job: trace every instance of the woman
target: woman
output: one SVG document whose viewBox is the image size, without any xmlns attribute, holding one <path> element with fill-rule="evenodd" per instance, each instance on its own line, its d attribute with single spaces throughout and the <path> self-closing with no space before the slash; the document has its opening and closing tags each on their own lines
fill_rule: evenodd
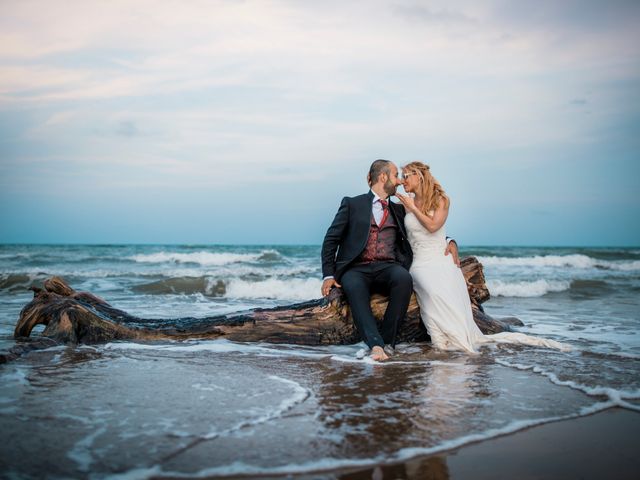
<svg viewBox="0 0 640 480">
<path fill-rule="evenodd" d="M 533 337 L 520 333 L 505 332 L 492 335 L 483 335 L 474 322 L 466 283 L 460 269 L 454 263 L 451 256 L 445 256 L 446 238 L 444 226 L 448 215 L 449 199 L 441 186 L 430 173 L 429 166 L 419 162 L 413 162 L 403 167 L 403 185 L 406 192 L 415 194 L 412 196 L 395 193 L 406 209 L 405 224 L 409 241 L 413 251 L 413 262 L 410 270 L 422 319 L 436 348 L 444 350 L 461 350 L 476 354 L 481 344 L 491 342 L 514 343 L 548 347 L 565 350 L 570 348 L 556 341 Z"/>
</svg>

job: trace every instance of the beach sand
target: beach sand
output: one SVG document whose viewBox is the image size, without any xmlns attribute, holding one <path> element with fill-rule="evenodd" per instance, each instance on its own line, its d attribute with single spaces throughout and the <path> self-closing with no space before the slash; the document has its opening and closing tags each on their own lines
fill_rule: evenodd
<svg viewBox="0 0 640 480">
<path fill-rule="evenodd" d="M 640 414 L 625 409 L 615 408 L 589 416 L 541 425 L 508 435 L 473 444 L 436 455 L 416 458 L 402 463 L 337 474 L 334 478 L 343 480 L 384 479 L 425 479 L 434 480 L 457 479 L 519 479 L 640 479 Z"/>
</svg>

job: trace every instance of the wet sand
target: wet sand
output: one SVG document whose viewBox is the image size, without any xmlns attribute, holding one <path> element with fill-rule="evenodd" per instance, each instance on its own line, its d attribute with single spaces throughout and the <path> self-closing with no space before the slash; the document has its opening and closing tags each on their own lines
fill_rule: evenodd
<svg viewBox="0 0 640 480">
<path fill-rule="evenodd" d="M 338 478 L 342 480 L 425 479 L 434 480 L 457 479 L 520 479 L 637 479 L 640 471 L 640 414 L 620 408 L 614 408 L 594 415 L 537 426 L 516 433 L 477 443 L 437 455 L 416 458 L 406 462 L 369 469 L 308 478 Z"/>
</svg>

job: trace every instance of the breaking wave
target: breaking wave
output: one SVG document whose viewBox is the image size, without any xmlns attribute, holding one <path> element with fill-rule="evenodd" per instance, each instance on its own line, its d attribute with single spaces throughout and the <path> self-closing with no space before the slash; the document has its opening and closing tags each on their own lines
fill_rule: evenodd
<svg viewBox="0 0 640 480">
<path fill-rule="evenodd" d="M 44 273 L 6 273 L 4 274 L 0 274 L 0 290 L 5 290 L 10 292 L 23 291 L 34 285 L 34 283 L 43 281 L 48 276 Z"/>
<path fill-rule="evenodd" d="M 213 278 L 204 276 L 198 276 L 190 277 L 181 277 L 165 279 L 132 287 L 133 292 L 152 295 L 175 294 L 182 294 L 189 295 L 198 293 L 209 296 L 222 297 L 226 292 L 225 283 L 221 280 L 217 280 Z"/>
<path fill-rule="evenodd" d="M 514 297 L 539 297 L 551 292 L 561 292 L 569 289 L 571 285 L 569 281 L 550 281 L 541 279 L 536 281 L 506 282 L 499 280 L 487 280 L 487 285 L 492 296 Z"/>
<path fill-rule="evenodd" d="M 310 300 L 320 297 L 321 280 L 314 278 L 270 278 L 252 281 L 238 278 L 227 279 L 223 280 L 215 277 L 203 276 L 168 278 L 131 287 L 134 292 L 150 295 L 180 294 L 185 295 L 200 294 L 212 297 L 223 297 L 237 299 L 267 299 L 301 301 Z"/>
<path fill-rule="evenodd" d="M 235 263 L 250 262 L 273 262 L 282 260 L 282 256 L 276 250 L 264 250 L 257 253 L 215 253 L 203 251 L 189 253 L 169 252 L 161 252 L 146 254 L 140 254 L 129 257 L 129 259 L 139 263 L 187 263 L 196 264 L 204 266 L 221 266 Z"/>
<path fill-rule="evenodd" d="M 527 267 L 545 267 L 587 269 L 595 268 L 625 271 L 631 271 L 640 270 L 640 260 L 626 261 L 612 261 L 596 259 L 582 254 L 574 254 L 570 255 L 554 255 L 519 257 L 483 256 L 476 257 L 485 266 L 504 266 Z"/>
<path fill-rule="evenodd" d="M 302 301 L 320 298 L 321 294 L 320 292 L 322 281 L 316 278 L 298 279 L 288 279 L 286 280 L 273 278 L 262 281 L 254 282 L 250 282 L 238 279 L 234 279 L 230 280 L 226 288 L 226 296 L 230 298 L 255 299 L 270 299 Z"/>
</svg>

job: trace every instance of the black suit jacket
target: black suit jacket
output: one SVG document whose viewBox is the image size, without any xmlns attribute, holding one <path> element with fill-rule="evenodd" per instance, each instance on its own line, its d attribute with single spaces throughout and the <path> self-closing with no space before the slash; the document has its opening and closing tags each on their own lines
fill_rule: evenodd
<svg viewBox="0 0 640 480">
<path fill-rule="evenodd" d="M 344 197 L 336 215 L 324 238 L 321 252 L 323 277 L 332 276 L 339 282 L 342 275 L 345 271 L 364 250 L 367 242 L 371 223 L 373 192 L 353 197 Z M 404 224 L 405 211 L 402 205 L 389 202 L 390 213 L 398 226 L 398 231 L 396 239 L 396 258 L 405 268 L 409 268 L 412 261 L 412 252 L 408 241 Z"/>
</svg>

